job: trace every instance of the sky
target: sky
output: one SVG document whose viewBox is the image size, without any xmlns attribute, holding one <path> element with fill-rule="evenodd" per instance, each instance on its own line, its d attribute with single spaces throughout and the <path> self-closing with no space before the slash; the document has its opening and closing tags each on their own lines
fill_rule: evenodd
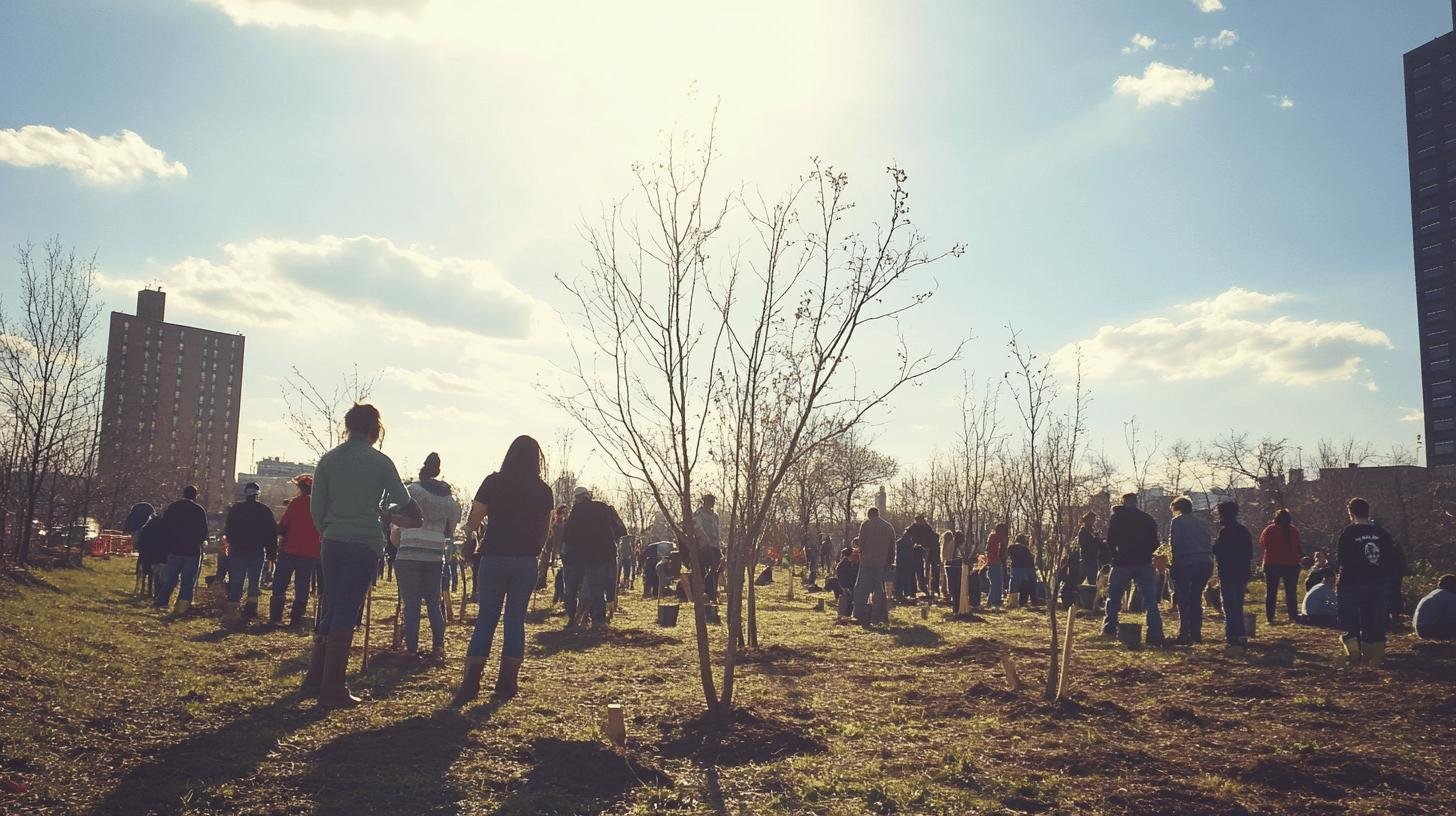
<svg viewBox="0 0 1456 816">
<path fill-rule="evenodd" d="M 529 432 L 552 449 L 571 424 L 548 400 L 570 355 L 571 302 L 555 276 L 574 277 L 587 261 L 582 222 L 631 189 L 633 162 L 653 158 L 667 133 L 703 129 L 716 103 L 721 189 L 785 190 L 817 157 L 845 171 L 867 216 L 885 199 L 889 163 L 907 171 L 913 219 L 934 248 L 964 243 L 966 252 L 930 267 L 922 281 L 936 293 L 900 327 L 912 348 L 943 353 L 970 336 L 960 360 L 896 399 L 873 419 L 875 446 L 911 466 L 952 444 L 964 376 L 996 381 L 1007 368 L 1007 324 L 1060 367 L 1082 349 L 1094 446 L 1120 458 L 1127 418 L 1166 438 L 1205 439 L 1232 429 L 1287 439 L 1308 453 L 1325 436 L 1413 448 L 1421 428 L 1401 53 L 1452 29 L 1450 3 L 1214 0 L 948 2 L 503 4 L 446 0 L 7 0 L 0 8 L 0 248 L 0 298 L 15 296 L 13 246 L 55 237 L 98 259 L 106 308 L 132 312 L 138 287 L 161 285 L 168 293 L 168 320 L 247 335 L 238 465 L 253 455 L 307 458 L 282 421 L 282 378 L 292 366 L 328 385 L 356 364 L 370 376 L 388 428 L 385 448 L 408 473 L 432 450 L 442 453 L 446 478 L 472 484 L 495 467 L 512 437 Z M 571 462 L 587 481 L 610 482 L 610 463 L 577 432 Z M 894 355 L 883 338 L 856 353 L 861 372 Z"/>
</svg>

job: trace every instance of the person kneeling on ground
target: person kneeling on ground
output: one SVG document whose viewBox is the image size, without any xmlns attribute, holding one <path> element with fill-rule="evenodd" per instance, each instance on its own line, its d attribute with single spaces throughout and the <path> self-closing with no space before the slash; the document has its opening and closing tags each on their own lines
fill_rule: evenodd
<svg viewBox="0 0 1456 816">
<path fill-rule="evenodd" d="M 1417 606 L 1413 619 L 1414 627 L 1418 637 L 1425 640 L 1456 640 L 1456 575 L 1446 574 L 1440 578 L 1437 588 L 1423 598 Z"/>
<path fill-rule="evenodd" d="M 1333 628 L 1338 626 L 1338 598 L 1333 585 L 1333 578 L 1314 585 L 1306 594 L 1302 602 L 1302 614 L 1298 620 L 1303 624 L 1320 627 Z"/>
<path fill-rule="evenodd" d="M 853 589 L 857 582 L 859 571 L 859 552 L 847 546 L 841 552 L 841 558 L 836 566 L 835 579 L 837 583 L 835 588 L 838 617 L 838 622 L 847 622 L 851 619 L 853 612 Z"/>
</svg>

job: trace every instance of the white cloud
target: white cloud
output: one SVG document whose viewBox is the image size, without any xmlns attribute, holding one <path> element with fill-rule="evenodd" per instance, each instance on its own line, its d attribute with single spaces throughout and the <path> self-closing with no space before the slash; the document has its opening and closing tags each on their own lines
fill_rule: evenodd
<svg viewBox="0 0 1456 816">
<path fill-rule="evenodd" d="M 1236 32 L 1228 29 L 1222 29 L 1220 33 L 1212 37 L 1199 36 L 1194 39 L 1194 44 L 1196 48 L 1210 47 L 1214 49 L 1225 49 L 1238 43 L 1239 37 Z"/>
<path fill-rule="evenodd" d="M 1295 106 L 1294 101 L 1285 95 L 1278 100 L 1278 107 L 1282 109 L 1289 109 Z"/>
<path fill-rule="evenodd" d="M 452 394 L 480 394 L 485 392 L 484 384 L 480 379 L 449 372 L 443 372 L 428 368 L 418 369 L 405 369 L 394 367 L 386 367 L 379 372 L 382 379 L 399 383 L 417 392 Z"/>
<path fill-rule="evenodd" d="M 1190 0 L 1202 13 L 1210 13 L 1224 10 L 1223 3 L 1219 0 Z"/>
<path fill-rule="evenodd" d="M 1160 62 L 1151 62 L 1140 77 L 1128 75 L 1118 76 L 1113 85 L 1114 94 L 1136 96 L 1138 108 L 1164 103 L 1174 106 L 1181 106 L 1183 102 L 1193 100 L 1214 87 L 1214 79 L 1186 69 L 1173 67 Z"/>
<path fill-rule="evenodd" d="M 1382 332 L 1353 321 L 1300 320 L 1283 315 L 1267 316 L 1272 307 L 1293 299 L 1288 293 L 1262 293 L 1235 287 L 1209 299 L 1176 306 L 1170 316 L 1147 317 L 1123 326 L 1103 326 L 1090 338 L 1066 346 L 1057 353 L 1058 366 L 1067 368 L 1077 347 L 1083 351 L 1083 374 L 1094 379 L 1148 375 L 1164 381 L 1206 380 L 1253 375 L 1263 382 L 1300 386 L 1362 379 L 1367 388 L 1374 385 L 1360 355 L 1368 349 L 1392 349 L 1391 340 Z"/>
<path fill-rule="evenodd" d="M 1424 411 L 1418 408 L 1409 408 L 1401 405 L 1399 409 L 1405 412 L 1400 418 L 1400 422 L 1411 422 L 1420 423 L 1424 421 Z"/>
<path fill-rule="evenodd" d="M 312 27 L 330 30 L 359 32 L 386 36 L 394 34 L 417 34 L 422 15 L 431 0 L 193 0 L 220 9 L 238 25 L 251 25 L 272 28 Z"/>
<path fill-rule="evenodd" d="M 71 128 L 62 131 L 50 126 L 28 125 L 20 128 L 0 130 L 0 162 L 22 167 L 52 166 L 66 169 L 90 182 L 101 184 L 113 184 L 136 181 L 149 174 L 159 178 L 186 177 L 188 170 L 181 162 L 168 162 L 163 151 L 151 146 L 139 135 L 126 129 L 115 135 L 94 137 Z"/>
<path fill-rule="evenodd" d="M 454 331 L 485 337 L 516 339 L 528 337 L 534 324 L 547 310 L 504 278 L 500 271 L 489 262 L 447 257 L 438 259 L 414 248 L 399 246 L 387 239 L 369 236 L 345 238 L 325 235 L 311 241 L 259 238 L 245 243 L 224 245 L 221 260 L 187 257 L 156 278 L 169 291 L 169 300 L 181 309 L 206 314 L 228 327 L 294 328 L 306 335 L 342 324 L 388 326 L 413 335 Z M 108 288 L 130 293 L 146 281 L 106 281 Z"/>
<path fill-rule="evenodd" d="M 1157 43 L 1157 39 L 1151 36 L 1140 33 L 1135 33 L 1132 37 L 1129 45 L 1122 48 L 1122 54 L 1131 54 L 1137 51 L 1150 49 Z"/>
</svg>

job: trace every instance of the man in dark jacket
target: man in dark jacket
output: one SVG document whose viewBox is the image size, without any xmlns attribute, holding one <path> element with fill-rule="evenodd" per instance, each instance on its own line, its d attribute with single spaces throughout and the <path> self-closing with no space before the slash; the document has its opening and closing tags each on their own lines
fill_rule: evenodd
<svg viewBox="0 0 1456 816">
<path fill-rule="evenodd" d="M 272 563 L 276 558 L 277 525 L 275 516 L 269 508 L 257 500 L 261 488 L 254 481 L 244 485 L 244 499 L 230 507 L 226 516 L 224 533 L 227 537 L 229 550 L 229 571 L 227 583 L 227 599 L 224 605 L 222 619 L 225 626 L 239 623 L 238 605 L 243 596 L 244 581 L 247 585 L 247 600 L 240 617 L 247 619 L 255 618 L 260 590 L 259 582 L 265 560 Z"/>
<path fill-rule="evenodd" d="M 1239 505 L 1232 501 L 1224 501 L 1215 506 L 1215 513 L 1219 526 L 1217 537 L 1212 546 L 1219 582 L 1225 621 L 1226 647 L 1231 653 L 1238 654 L 1243 652 L 1247 644 L 1247 633 L 1244 610 L 1247 586 L 1252 576 L 1252 564 L 1254 548 L 1252 533 L 1238 521 Z"/>
<path fill-rule="evenodd" d="M 200 565 L 201 549 L 208 536 L 207 512 L 196 502 L 197 487 L 189 485 L 183 489 L 182 498 L 169 505 L 164 512 L 162 518 L 168 544 L 168 556 L 161 580 L 158 584 L 155 606 L 165 608 L 170 602 L 173 589 L 178 589 L 177 601 L 172 611 L 174 615 L 183 615 L 190 606 Z"/>
<path fill-rule="evenodd" d="M 922 585 L 927 587 L 932 597 L 938 596 L 940 589 L 941 556 L 938 536 L 935 531 L 928 523 L 924 515 L 916 515 L 912 524 L 907 528 L 906 532 L 916 544 L 923 548 L 924 556 L 924 578 Z"/>
<path fill-rule="evenodd" d="M 586 487 L 576 487 L 574 506 L 565 523 L 563 560 L 572 573 L 566 576 L 568 629 L 576 624 L 577 591 L 585 596 L 586 611 L 591 617 L 594 628 L 605 626 L 607 622 L 607 600 L 615 585 L 617 549 L 615 542 L 627 532 L 616 510 L 606 503 L 594 499 Z"/>
<path fill-rule="evenodd" d="M 1338 541 L 1338 559 L 1339 571 L 1336 586 L 1343 644 L 1350 663 L 1380 667 L 1384 656 L 1392 563 L 1394 559 L 1395 544 L 1388 532 L 1370 522 L 1370 505 L 1365 499 L 1357 497 L 1348 500 L 1347 511 L 1351 524 L 1342 531 Z"/>
<path fill-rule="evenodd" d="M 1148 600 L 1145 604 L 1147 629 L 1146 640 L 1149 645 L 1162 645 L 1164 641 L 1161 616 L 1158 607 L 1158 575 L 1152 564 L 1152 555 L 1159 545 L 1157 524 L 1152 517 L 1138 508 L 1138 494 L 1130 493 L 1122 497 L 1120 510 L 1112 515 L 1107 528 L 1107 547 L 1111 551 L 1112 565 L 1102 633 L 1108 636 L 1117 636 L 1123 597 L 1130 585 L 1136 585 L 1141 597 Z"/>
</svg>

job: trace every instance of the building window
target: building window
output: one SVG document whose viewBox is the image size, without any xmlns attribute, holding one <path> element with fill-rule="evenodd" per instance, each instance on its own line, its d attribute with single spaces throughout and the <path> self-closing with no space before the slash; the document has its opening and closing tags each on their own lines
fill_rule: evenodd
<svg viewBox="0 0 1456 816">
<path fill-rule="evenodd" d="M 1438 432 L 1456 430 L 1456 418 L 1447 418 L 1435 419 L 1432 423 L 1432 430 Z"/>
<path fill-rule="evenodd" d="M 1434 145 L 1430 145 L 1419 149 L 1415 154 L 1415 156 L 1418 160 L 1423 159 L 1435 154 L 1437 147 Z"/>
<path fill-rule="evenodd" d="M 1428 107 L 1416 113 L 1412 118 L 1414 122 L 1424 123 L 1431 119 L 1434 114 L 1433 108 Z"/>
<path fill-rule="evenodd" d="M 1441 298 L 1444 294 L 1444 289 L 1438 287 L 1427 289 L 1422 292 L 1422 297 L 1428 299 Z"/>
<path fill-rule="evenodd" d="M 1423 224 L 1432 222 L 1439 221 L 1441 212 L 1440 206 L 1432 206 L 1421 210 L 1418 214 L 1418 222 Z"/>
<path fill-rule="evenodd" d="M 1433 167 L 1420 170 L 1416 177 L 1417 183 L 1424 183 L 1434 181 L 1438 175 L 1438 169 Z"/>
<path fill-rule="evenodd" d="M 1424 235 L 1432 234 L 1437 232 L 1441 229 L 1442 225 L 1440 221 L 1437 221 L 1428 223 L 1420 227 L 1419 232 Z"/>
<path fill-rule="evenodd" d="M 1442 243 L 1432 243 L 1422 247 L 1421 252 L 1422 257 L 1430 257 L 1442 254 L 1444 248 Z"/>
<path fill-rule="evenodd" d="M 1432 454 L 1440 456 L 1450 455 L 1456 452 L 1456 442 L 1450 441 L 1443 441 L 1432 444 Z"/>
<path fill-rule="evenodd" d="M 1426 312 L 1426 318 L 1429 320 L 1439 320 L 1444 319 L 1448 310 L 1444 309 L 1437 309 Z"/>
<path fill-rule="evenodd" d="M 1414 78 L 1419 78 L 1430 74 L 1433 66 L 1431 62 L 1428 61 L 1417 66 L 1411 70 L 1410 76 Z"/>
<path fill-rule="evenodd" d="M 1418 197 L 1425 197 L 1434 194 L 1440 186 L 1436 184 L 1430 184 L 1418 189 L 1417 192 Z"/>
<path fill-rule="evenodd" d="M 1453 385 L 1450 379 L 1433 382 L 1431 386 L 1431 392 L 1433 396 L 1449 396 L 1453 394 Z"/>
</svg>

